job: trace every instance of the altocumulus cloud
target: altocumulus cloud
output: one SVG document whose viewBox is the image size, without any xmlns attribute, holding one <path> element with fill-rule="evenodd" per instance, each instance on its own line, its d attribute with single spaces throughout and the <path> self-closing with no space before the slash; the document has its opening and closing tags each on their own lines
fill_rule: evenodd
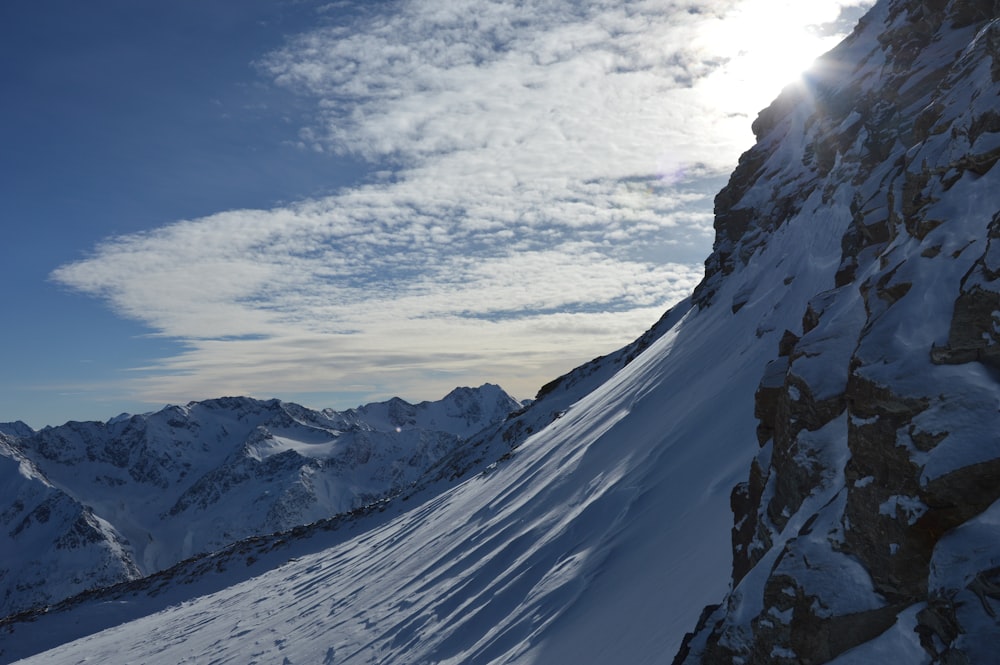
<svg viewBox="0 0 1000 665">
<path fill-rule="evenodd" d="M 184 344 L 182 352 L 140 369 L 135 387 L 150 401 L 172 401 L 230 393 L 271 395 L 303 393 L 432 396 L 458 384 L 493 380 L 524 396 L 559 372 L 632 339 L 695 286 L 711 239 L 711 196 L 742 150 L 750 146 L 749 119 L 777 90 L 761 91 L 761 98 L 728 99 L 724 94 L 733 61 L 753 49 L 751 43 L 710 38 L 757 0 L 662 2 L 430 0 L 326 7 L 333 23 L 294 38 L 256 63 L 265 77 L 314 102 L 315 120 L 298 135 L 302 149 L 354 155 L 371 163 L 372 177 L 335 195 L 269 210 L 233 210 L 103 242 L 88 258 L 56 269 L 54 280 L 107 301 L 116 311 Z M 812 3 L 814 23 L 834 20 L 845 1 Z"/>
</svg>

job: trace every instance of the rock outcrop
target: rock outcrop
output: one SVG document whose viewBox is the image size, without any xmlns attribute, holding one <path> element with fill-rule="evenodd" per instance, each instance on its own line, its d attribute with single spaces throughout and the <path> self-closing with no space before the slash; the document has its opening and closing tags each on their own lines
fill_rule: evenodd
<svg viewBox="0 0 1000 665">
<path fill-rule="evenodd" d="M 775 235 L 840 237 L 840 259 L 822 267 L 828 288 L 816 294 L 802 313 L 802 330 L 787 331 L 763 375 L 755 399 L 761 452 L 732 496 L 734 516 L 732 589 L 726 601 L 706 614 L 677 657 L 683 663 L 827 663 L 850 650 L 858 658 L 894 635 L 914 649 L 896 654 L 900 662 L 970 663 L 996 660 L 988 645 L 1000 636 L 1000 547 L 995 526 L 1000 496 L 1000 192 L 1000 115 L 1000 3 L 982 0 L 891 0 L 878 3 L 843 44 L 819 61 L 804 83 L 789 88 L 753 125 L 758 139 L 716 200 L 716 243 L 694 301 L 701 308 L 737 306 L 720 298 L 727 281 L 745 281 L 770 260 L 767 247 Z M 839 225 L 816 228 L 817 204 L 833 208 L 822 219 L 840 218 Z M 739 288 L 743 302 L 756 286 Z"/>
</svg>

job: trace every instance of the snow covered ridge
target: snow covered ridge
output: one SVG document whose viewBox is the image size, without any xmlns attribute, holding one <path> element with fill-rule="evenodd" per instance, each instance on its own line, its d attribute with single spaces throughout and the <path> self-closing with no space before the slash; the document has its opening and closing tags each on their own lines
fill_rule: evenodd
<svg viewBox="0 0 1000 665">
<path fill-rule="evenodd" d="M 677 660 L 686 663 L 995 662 L 1000 630 L 1000 533 L 997 529 L 1000 492 L 1000 253 L 1000 171 L 1000 7 L 996 2 L 898 0 L 878 3 L 851 37 L 827 56 L 808 85 L 788 91 L 756 121 L 757 144 L 743 159 L 717 201 L 717 243 L 695 301 L 703 307 L 781 306 L 773 288 L 800 278 L 774 250 L 776 237 L 796 237 L 800 245 L 839 239 L 839 250 L 827 258 L 825 285 L 802 312 L 801 324 L 786 333 L 755 396 L 761 449 L 746 480 L 733 491 L 733 588 L 721 605 L 705 614 Z M 743 284 L 730 298 L 734 278 Z"/>
<path fill-rule="evenodd" d="M 397 398 L 343 412 L 309 410 L 296 404 L 243 398 L 225 398 L 168 407 L 151 415 L 119 416 L 107 422 L 69 423 L 35 432 L 20 422 L 2 426 L 0 435 L 0 484 L 5 488 L 0 509 L 3 544 L 0 551 L 0 616 L 61 600 L 75 593 L 149 575 L 197 554 L 213 551 L 247 537 L 276 532 L 355 510 L 406 489 L 471 435 L 500 423 L 522 406 L 497 386 L 487 384 L 476 389 L 458 388 L 441 400 L 413 405 Z"/>
<path fill-rule="evenodd" d="M 156 577 L 155 585 L 81 599 L 71 606 L 0 626 L 1 658 L 28 656 L 27 663 L 287 662 L 292 663 L 661 663 L 677 653 L 677 663 L 994 663 L 1000 605 L 1000 445 L 996 359 L 1000 220 L 998 89 L 1000 48 L 997 2 L 892 0 L 878 3 L 805 88 L 786 92 L 755 124 L 758 139 L 717 199 L 717 239 L 702 286 L 638 342 L 548 384 L 535 404 L 442 457 L 412 489 L 349 518 L 238 545 Z M 282 458 L 279 444 L 254 440 L 261 461 Z"/>
</svg>

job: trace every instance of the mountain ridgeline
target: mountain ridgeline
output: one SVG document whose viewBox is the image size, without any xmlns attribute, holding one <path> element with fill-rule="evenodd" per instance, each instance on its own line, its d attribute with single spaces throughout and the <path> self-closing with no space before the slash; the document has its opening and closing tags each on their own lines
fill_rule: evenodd
<svg viewBox="0 0 1000 665">
<path fill-rule="evenodd" d="M 96 429 L 129 427 L 128 420 L 71 429 L 61 436 L 9 431 L 0 444 L 36 499 L 60 506 L 62 531 L 96 544 L 83 575 L 128 579 L 251 530 L 233 506 L 254 505 L 255 528 L 271 529 L 353 505 L 325 479 L 328 466 L 370 464 L 350 495 L 379 501 L 379 508 L 230 546 L 217 556 L 181 563 L 165 572 L 0 623 L 0 658 L 50 664 L 86 662 L 495 663 L 855 664 L 885 662 L 919 665 L 996 662 L 1000 631 L 1000 169 L 1000 1 L 879 0 L 848 38 L 760 114 L 753 126 L 757 139 L 716 199 L 716 241 L 700 286 L 635 342 L 551 382 L 522 410 L 511 404 L 447 439 L 412 443 L 420 478 L 380 460 L 366 439 L 396 433 L 393 407 L 335 417 L 250 401 L 190 430 L 174 425 L 213 405 L 188 405 L 142 426 L 170 429 L 159 448 L 139 437 L 112 448 L 91 445 Z M 336 443 L 332 434 L 368 417 L 394 426 Z M 120 489 L 141 481 L 159 489 L 132 505 L 115 504 Z M 101 489 L 84 500 L 68 493 L 77 468 Z M 198 525 L 216 524 L 222 506 L 226 534 L 213 541 Z M 239 443 L 218 459 L 213 440 L 229 436 Z M 3 524 L 44 523 L 38 512 Z"/>
<path fill-rule="evenodd" d="M 6 540 L 0 560 L 0 616 L 56 602 L 75 593 L 153 574 L 193 556 L 217 550 L 242 539 L 285 530 L 354 510 L 402 492 L 473 434 L 500 423 L 522 406 L 497 386 L 487 384 L 476 389 L 458 388 L 439 401 L 410 404 L 398 398 L 345 411 L 316 411 L 285 401 L 230 397 L 167 407 L 149 415 L 120 416 L 107 422 L 72 422 L 36 432 L 19 422 L 0 427 L 0 481 L 6 489 L 0 520 Z"/>
<path fill-rule="evenodd" d="M 734 513 L 732 589 L 722 604 L 706 613 L 678 660 L 685 663 L 824 663 L 872 639 L 882 644 L 853 652 L 844 662 L 865 662 L 865 657 L 903 662 L 891 649 L 892 639 L 910 644 L 913 662 L 994 663 L 1000 635 L 1000 531 L 1000 411 L 1000 182 L 995 167 L 1000 151 L 1000 3 L 969 0 L 879 2 L 845 43 L 821 60 L 804 85 L 789 88 L 753 125 L 758 138 L 716 200 L 716 246 L 694 299 L 700 307 L 731 307 L 733 313 L 763 298 L 769 307 L 781 307 L 780 286 L 801 276 L 780 273 L 783 257 L 768 249 L 778 235 L 795 235 L 803 246 L 829 243 L 821 286 L 801 312 L 801 325 L 784 332 L 754 396 L 760 454 L 731 496 Z M 724 284 L 742 284 L 731 298 Z"/>
</svg>

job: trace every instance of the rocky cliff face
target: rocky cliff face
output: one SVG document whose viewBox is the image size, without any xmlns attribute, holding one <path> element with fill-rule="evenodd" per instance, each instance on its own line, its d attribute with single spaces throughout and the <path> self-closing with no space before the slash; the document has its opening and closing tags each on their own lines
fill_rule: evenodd
<svg viewBox="0 0 1000 665">
<path fill-rule="evenodd" d="M 1000 2 L 980 0 L 892 0 L 878 3 L 847 41 L 822 59 L 805 84 L 788 89 L 753 125 L 758 139 L 716 200 L 716 245 L 694 300 L 700 308 L 741 308 L 756 303 L 781 308 L 780 284 L 787 286 L 803 275 L 781 272 L 785 258 L 772 251 L 777 237 L 785 247 L 833 246 L 815 268 L 820 289 L 801 311 L 801 326 L 784 332 L 756 392 L 759 451 L 746 479 L 731 494 L 734 514 L 732 590 L 720 606 L 708 609 L 676 660 L 686 663 L 778 663 L 871 662 L 893 643 L 893 662 L 993 662 L 1000 633 L 1000 521 L 1000 202 Z M 765 316 L 757 333 L 770 331 Z"/>
<path fill-rule="evenodd" d="M 717 200 L 717 240 L 702 286 L 634 344 L 545 385 L 533 406 L 447 453 L 428 468 L 416 488 L 353 518 L 251 541 L 117 590 L 78 599 L 62 609 L 0 623 L 0 657 L 18 658 L 109 626 L 122 625 L 38 656 L 33 662 L 182 661 L 196 648 L 203 659 L 231 662 L 659 662 L 676 652 L 680 663 L 995 663 L 1000 571 L 1000 386 L 996 367 L 1000 290 L 997 102 L 1000 44 L 996 2 L 892 0 L 878 3 L 849 40 L 826 58 L 805 85 L 787 91 L 754 125 L 758 138 Z M 420 423 L 423 416 L 404 404 L 389 403 L 365 412 L 374 420 L 338 445 L 328 428 L 346 431 L 363 410 L 344 415 L 273 412 L 273 404 L 199 405 L 227 416 L 199 426 L 206 449 L 182 444 L 188 458 L 152 445 L 149 474 L 124 449 L 91 447 L 77 428 L 73 445 L 38 440 L 35 450 L 90 463 L 91 453 L 109 478 L 169 479 L 196 456 L 216 454 L 215 436 L 240 434 L 209 475 L 187 471 L 187 499 L 170 494 L 163 504 L 190 523 L 233 488 L 256 487 L 261 465 L 301 470 L 301 451 L 347 452 L 355 463 L 375 459 L 373 439 Z M 183 407 L 158 424 L 183 434 Z M 283 638 L 246 640 L 247 632 Z"/>
<path fill-rule="evenodd" d="M 497 386 L 457 389 L 441 400 L 413 405 L 396 398 L 345 412 L 315 411 L 290 403 L 242 398 L 224 398 L 169 407 L 149 415 L 121 416 L 106 422 L 73 422 L 35 432 L 17 422 L 0 431 L 0 527 L 0 616 L 59 600 L 79 592 L 149 575 L 194 555 L 217 550 L 241 539 L 288 529 L 361 508 L 407 489 L 444 458 L 455 453 L 470 435 L 499 424 L 522 406 Z"/>
</svg>

